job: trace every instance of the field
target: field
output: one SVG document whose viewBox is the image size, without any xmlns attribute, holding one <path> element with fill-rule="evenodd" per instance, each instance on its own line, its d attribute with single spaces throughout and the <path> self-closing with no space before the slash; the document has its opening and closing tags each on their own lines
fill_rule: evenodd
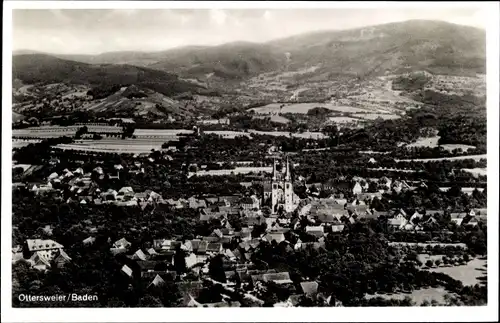
<svg viewBox="0 0 500 323">
<path fill-rule="evenodd" d="M 382 170 L 387 171 L 398 172 L 411 173 L 418 172 L 415 170 L 402 169 L 390 168 L 380 167 L 378 168 L 367 168 L 367 170 L 371 170 L 380 171 Z"/>
<path fill-rule="evenodd" d="M 485 168 L 476 168 L 472 169 L 462 169 L 462 170 L 470 173 L 476 176 L 482 175 L 483 176 L 487 176 L 487 169 Z"/>
<path fill-rule="evenodd" d="M 354 113 L 356 114 L 352 114 L 352 116 L 358 118 L 368 120 L 375 120 L 378 118 L 384 119 L 385 120 L 398 119 L 401 117 L 395 114 L 383 113 Z"/>
<path fill-rule="evenodd" d="M 348 117 L 330 117 L 329 120 L 330 121 L 334 123 L 342 124 L 343 123 L 349 123 L 361 121 L 359 119 Z"/>
<path fill-rule="evenodd" d="M 487 155 L 486 154 L 483 154 L 479 155 L 474 155 L 462 156 L 448 157 L 438 158 L 418 159 L 406 159 L 398 160 L 400 159 L 395 159 L 396 163 L 401 161 L 406 162 L 410 161 L 425 162 L 439 161 L 448 160 L 457 160 L 472 159 L 476 161 L 478 161 L 482 159 L 487 159 Z"/>
<path fill-rule="evenodd" d="M 272 115 L 270 118 L 272 122 L 278 123 L 282 123 L 285 124 L 290 122 L 290 120 L 282 116 L 278 115 Z M 265 116 L 255 116 L 252 118 L 257 119 L 263 119 L 267 117 Z"/>
<path fill-rule="evenodd" d="M 444 273 L 457 280 L 461 280 L 464 285 L 472 285 L 479 284 L 480 282 L 479 278 L 486 275 L 486 269 L 487 261 L 482 259 L 475 258 L 466 264 L 468 265 L 463 265 L 448 267 L 444 267 L 432 268 L 428 269 L 433 272 L 439 272 Z"/>
<path fill-rule="evenodd" d="M 419 246 L 424 247 L 424 248 L 428 246 L 438 246 L 445 247 L 449 246 L 466 248 L 466 245 L 463 243 L 423 243 L 405 242 L 389 242 L 389 245 L 396 246 L 413 246 L 411 247 Z"/>
<path fill-rule="evenodd" d="M 366 294 L 364 298 L 374 298 L 379 296 L 385 299 L 396 299 L 403 300 L 407 295 L 415 302 L 417 306 L 421 305 L 426 299 L 430 303 L 433 299 L 438 302 L 438 304 L 445 305 L 444 296 L 449 293 L 443 288 L 427 288 L 425 289 L 419 289 L 407 294 L 403 293 L 395 293 L 390 295 L 386 294 Z"/>
<path fill-rule="evenodd" d="M 33 127 L 22 129 L 13 129 L 12 136 L 15 137 L 21 137 L 44 138 L 54 138 L 64 136 L 74 136 L 75 134 L 82 126 L 75 125 L 75 126 L 62 127 L 58 126 L 49 126 Z M 122 127 L 110 126 L 91 126 L 87 126 L 89 132 L 99 132 L 118 133 L 122 131 Z"/>
<path fill-rule="evenodd" d="M 272 167 L 237 167 L 233 169 L 210 170 L 206 171 L 204 171 L 204 170 L 196 172 L 190 172 L 188 176 L 189 177 L 196 175 L 197 176 L 220 176 L 233 174 L 237 174 L 260 173 L 271 173 L 272 171 Z"/>
<path fill-rule="evenodd" d="M 406 147 L 408 148 L 419 147 L 426 147 L 433 148 L 438 146 L 438 141 L 440 138 L 440 136 L 434 136 L 432 137 L 419 137 L 417 141 L 407 145 Z"/>
<path fill-rule="evenodd" d="M 282 136 L 291 137 L 289 136 L 300 138 L 304 138 L 321 139 L 326 137 L 323 133 L 319 132 L 312 132 L 294 133 L 275 131 L 277 132 L 269 132 L 263 131 L 249 130 L 248 133 L 251 133 L 263 135 Z"/>
<path fill-rule="evenodd" d="M 152 149 L 161 150 L 161 147 L 165 140 L 141 139 L 104 139 L 100 140 L 81 140 L 71 144 L 60 144 L 55 147 L 66 150 L 88 151 L 95 152 L 129 153 L 146 153 L 151 152 Z"/>
<path fill-rule="evenodd" d="M 12 148 L 19 148 L 24 147 L 28 145 L 33 143 L 37 143 L 41 141 L 42 140 L 36 139 L 29 139 L 25 140 L 13 140 L 12 143 Z"/>
<path fill-rule="evenodd" d="M 446 150 L 451 151 L 452 151 L 456 149 L 461 149 L 462 151 L 466 151 L 470 149 L 474 149 L 475 147 L 475 146 L 460 144 L 445 144 L 440 146 Z"/>
<path fill-rule="evenodd" d="M 23 172 L 25 172 L 33 165 L 25 164 L 15 164 L 14 163 L 13 168 L 22 168 L 23 170 Z"/>
<path fill-rule="evenodd" d="M 462 149 L 462 151 L 466 151 L 470 149 L 474 149 L 476 147 L 475 146 L 460 144 L 448 144 L 438 145 L 438 142 L 440 138 L 440 136 L 434 136 L 432 137 L 420 137 L 416 142 L 409 144 L 406 146 L 407 148 L 418 147 L 426 147 L 430 148 L 441 147 L 446 150 L 450 151 L 450 152 L 456 149 Z"/>
<path fill-rule="evenodd" d="M 182 129 L 136 129 L 134 133 L 135 138 L 129 138 L 125 139 L 104 137 L 102 140 L 78 140 L 71 144 L 63 144 L 57 145 L 57 148 L 68 150 L 88 151 L 97 152 L 130 153 L 144 153 L 149 152 L 153 149 L 160 150 L 163 143 L 178 140 L 180 134 L 187 134 L 192 133 L 192 130 Z M 37 127 L 13 130 L 13 137 L 29 138 L 31 139 L 13 139 L 13 148 L 19 148 L 27 145 L 31 143 L 39 142 L 43 139 L 60 137 L 64 136 L 73 137 L 80 126 L 59 127 L 55 126 L 47 126 L 45 127 Z M 238 136 L 251 136 L 251 134 L 279 136 L 318 139 L 326 137 L 322 132 L 306 132 L 300 133 L 278 132 L 269 132 L 250 130 L 248 132 L 234 131 L 205 131 L 206 134 L 214 134 L 219 135 L 225 138 L 234 138 Z M 116 133 L 121 132 L 121 127 L 105 126 L 88 126 L 89 131 L 98 133 L 103 132 L 111 132 Z"/>
<path fill-rule="evenodd" d="M 317 107 L 321 107 L 326 108 L 333 111 L 354 113 L 357 112 L 365 112 L 366 110 L 358 108 L 346 106 L 339 106 L 329 103 L 303 103 L 289 104 L 274 103 L 261 107 L 249 109 L 255 111 L 256 114 L 263 114 L 284 113 L 288 113 L 305 114 L 310 110 Z M 280 107 L 283 106 L 283 108 Z"/>
</svg>

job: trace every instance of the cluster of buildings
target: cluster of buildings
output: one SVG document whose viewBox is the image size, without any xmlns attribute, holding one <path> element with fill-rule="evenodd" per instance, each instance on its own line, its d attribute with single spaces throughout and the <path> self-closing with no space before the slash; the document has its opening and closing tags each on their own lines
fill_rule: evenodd
<svg viewBox="0 0 500 323">
<path fill-rule="evenodd" d="M 207 236 L 199 236 L 194 239 L 173 238 L 153 240 L 148 247 L 140 247 L 134 246 L 123 237 L 115 242 L 109 251 L 116 255 L 122 253 L 126 254 L 121 270 L 122 274 L 131 279 L 143 279 L 149 288 L 159 287 L 168 280 L 175 281 L 178 285 L 191 284 L 199 284 L 200 289 L 190 289 L 183 293 L 183 305 L 197 307 L 230 307 L 240 305 L 229 300 L 214 304 L 201 304 L 197 301 L 201 288 L 202 282 L 208 280 L 222 285 L 226 289 L 234 291 L 234 287 L 239 286 L 246 296 L 254 299 L 257 303 L 261 302 L 258 298 L 259 292 L 266 284 L 271 282 L 287 289 L 296 297 L 302 295 L 315 295 L 318 290 L 318 282 L 305 280 L 299 283 L 300 288 L 296 287 L 288 272 L 271 269 L 264 269 L 256 264 L 253 255 L 261 243 L 284 243 L 287 248 L 295 249 L 316 248 L 324 247 L 324 238 L 314 243 L 310 242 L 304 243 L 297 238 L 292 244 L 286 236 L 293 233 L 289 225 L 281 225 L 276 222 L 270 223 L 266 230 L 258 235 L 252 232 L 254 226 L 245 224 L 240 230 L 236 231 L 226 219 L 220 218 L 221 226 Z M 210 275 L 210 261 L 215 257 L 221 257 L 223 274 L 225 278 L 225 282 L 214 281 Z M 176 270 L 176 255 L 181 251 L 186 267 L 186 272 L 180 273 Z M 186 277 L 189 273 L 194 274 L 194 280 L 176 280 L 177 276 Z"/>
<path fill-rule="evenodd" d="M 57 242 L 49 239 L 27 239 L 23 245 L 14 247 L 12 251 L 13 255 L 13 263 L 23 259 L 27 261 L 33 268 L 43 271 L 54 267 L 62 267 L 71 261 L 71 259 L 66 253 L 63 246 Z"/>
</svg>

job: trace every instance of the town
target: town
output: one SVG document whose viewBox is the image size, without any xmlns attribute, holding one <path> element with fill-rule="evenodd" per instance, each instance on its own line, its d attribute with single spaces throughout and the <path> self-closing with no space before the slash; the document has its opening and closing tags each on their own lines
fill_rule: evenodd
<svg viewBox="0 0 500 323">
<path fill-rule="evenodd" d="M 480 290 L 461 287 L 462 283 L 441 273 L 448 269 L 485 265 L 486 243 L 486 190 L 482 178 L 463 171 L 454 171 L 453 163 L 460 167 L 461 160 L 443 162 L 452 166 L 444 181 L 463 182 L 467 185 L 439 186 L 426 167 L 434 162 L 421 162 L 420 180 L 413 172 L 405 172 L 406 161 L 397 162 L 383 154 L 361 154 L 357 151 L 311 149 L 311 143 L 319 140 L 271 136 L 264 140 L 243 135 L 227 138 L 195 128 L 191 133 L 178 134 L 176 140 L 166 142 L 161 149 L 148 153 L 128 154 L 58 149 L 56 139 L 45 139 L 18 149 L 13 156 L 21 161 L 28 156 L 38 156 L 40 165 L 13 164 L 14 223 L 14 271 L 18 273 L 15 286 L 21 290 L 30 286 L 37 275 L 79 275 L 83 280 L 57 281 L 58 288 L 93 290 L 99 295 L 98 307 L 110 305 L 227 307 L 242 306 L 326 306 L 375 305 L 387 303 L 378 294 L 414 293 L 426 288 L 446 285 L 446 291 L 423 300 L 418 305 L 448 301 L 457 304 L 473 298 Z M 312 159 L 334 162 L 336 169 L 345 169 L 346 175 L 322 176 L 319 169 L 329 166 L 321 165 L 311 174 Z M 113 292 L 103 304 L 103 284 L 113 284 Z M 358 171 L 350 174 L 343 164 L 358 163 Z M 332 273 L 329 266 L 342 266 L 342 277 Z M 389 303 L 410 305 L 413 301 L 408 297 Z M 299 151 L 287 148 L 287 141 L 298 141 Z M 370 262 L 386 262 L 376 270 L 369 271 Z M 238 160 L 222 159 L 228 148 Z M 477 168 L 481 162 L 469 161 L 470 168 Z M 407 277 L 389 276 L 398 273 Z M 362 279 L 356 275 L 369 275 Z"/>
<path fill-rule="evenodd" d="M 462 306 L 484 306 L 495 302 L 488 298 L 488 206 L 490 155 L 493 148 L 487 145 L 486 88 L 486 29 L 435 20 L 384 21 L 393 14 L 373 14 L 384 23 L 367 27 L 368 15 L 350 19 L 357 24 L 345 26 L 336 17 L 357 16 L 355 9 L 346 14 L 332 9 L 288 11 L 255 9 L 249 19 L 247 10 L 130 10 L 125 16 L 121 10 L 17 10 L 12 65 L 12 149 L 11 153 L 12 191 L 12 307 L 36 307 L 186 307 L 190 308 Z M 321 19 L 328 31 L 312 25 Z M 44 25 L 59 22 L 58 28 Z"/>
</svg>

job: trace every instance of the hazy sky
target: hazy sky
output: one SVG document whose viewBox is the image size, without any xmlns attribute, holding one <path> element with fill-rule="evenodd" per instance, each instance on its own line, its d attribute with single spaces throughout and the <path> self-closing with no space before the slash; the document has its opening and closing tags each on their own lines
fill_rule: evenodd
<svg viewBox="0 0 500 323">
<path fill-rule="evenodd" d="M 91 10 L 87 9 L 71 10 L 64 9 L 42 10 L 13 10 L 13 50 L 27 49 L 53 53 L 84 54 L 95 54 L 104 52 L 128 50 L 151 51 L 162 50 L 185 45 L 215 45 L 235 41 L 263 42 L 274 39 L 311 31 L 334 29 L 338 30 L 412 19 L 432 19 L 484 28 L 485 19 L 482 11 L 470 8 L 447 8 L 409 9 L 384 8 L 378 9 L 228 9 L 183 9 Z"/>
</svg>

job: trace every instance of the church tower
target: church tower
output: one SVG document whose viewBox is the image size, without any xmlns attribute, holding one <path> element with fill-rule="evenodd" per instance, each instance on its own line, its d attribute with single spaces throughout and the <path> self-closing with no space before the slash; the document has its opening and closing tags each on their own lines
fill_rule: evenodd
<svg viewBox="0 0 500 323">
<path fill-rule="evenodd" d="M 284 210 L 287 212 L 292 212 L 293 210 L 293 188 L 291 175 L 288 156 L 286 159 L 286 172 L 284 184 Z"/>
<path fill-rule="evenodd" d="M 273 174 L 272 181 L 271 186 L 272 184 L 271 193 L 271 211 L 272 215 L 277 213 L 279 198 L 279 187 L 278 183 L 277 164 L 275 159 L 273 162 Z"/>
<path fill-rule="evenodd" d="M 287 213 L 294 210 L 293 196 L 294 196 L 293 190 L 292 179 L 288 157 L 287 156 L 285 165 L 281 164 L 281 171 L 278 171 L 278 165 L 276 160 L 274 160 L 273 169 L 273 173 L 271 185 L 271 206 L 272 214 L 275 215 L 279 213 L 280 209 Z"/>
</svg>

